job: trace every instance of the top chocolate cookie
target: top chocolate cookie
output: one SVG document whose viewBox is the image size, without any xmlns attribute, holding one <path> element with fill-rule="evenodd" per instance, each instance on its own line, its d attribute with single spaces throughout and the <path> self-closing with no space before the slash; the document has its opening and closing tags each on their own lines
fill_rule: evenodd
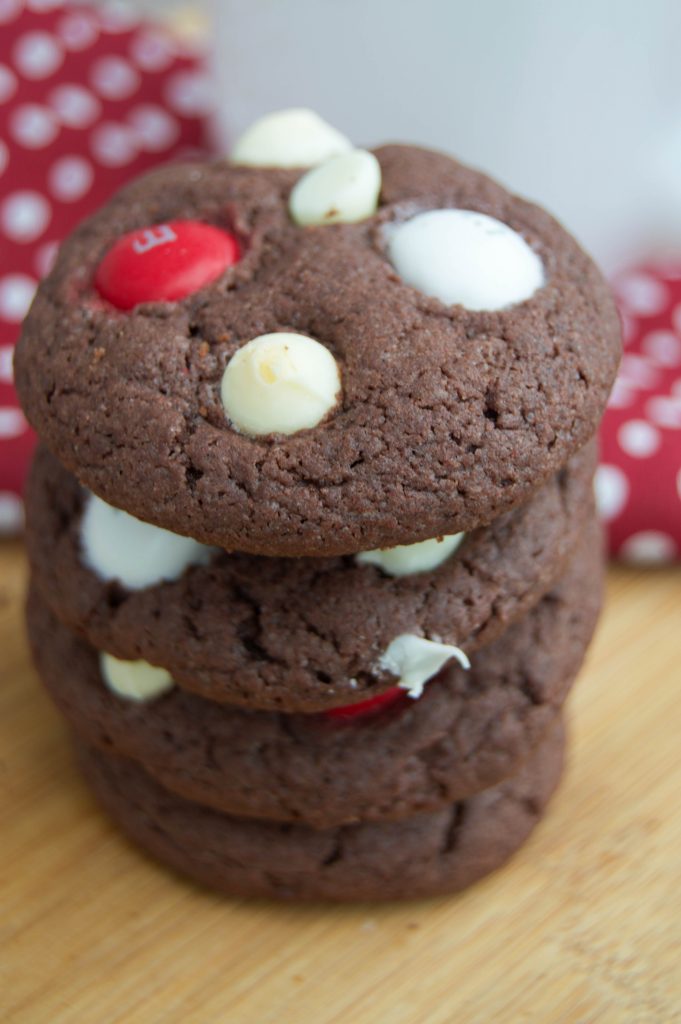
<svg viewBox="0 0 681 1024">
<path fill-rule="evenodd" d="M 55 267 L 38 290 L 15 355 L 16 384 L 28 418 L 61 461 L 98 495 L 142 519 L 223 548 L 267 555 L 334 555 L 393 546 L 472 529 L 522 502 L 594 434 L 617 369 L 620 347 L 618 319 L 607 286 L 591 259 L 550 215 L 446 155 L 395 144 L 369 152 L 351 149 L 342 137 L 314 124 L 283 132 L 276 128 L 247 136 L 235 151 L 241 162 L 170 166 L 135 182 L 77 230 L 61 248 Z M 312 170 L 262 164 L 313 163 L 330 157 Z"/>
</svg>

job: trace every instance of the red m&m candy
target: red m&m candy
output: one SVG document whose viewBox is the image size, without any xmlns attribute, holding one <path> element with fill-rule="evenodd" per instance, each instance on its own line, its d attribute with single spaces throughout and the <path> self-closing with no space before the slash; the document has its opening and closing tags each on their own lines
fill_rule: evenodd
<svg viewBox="0 0 681 1024">
<path fill-rule="evenodd" d="M 240 258 L 240 248 L 237 239 L 229 232 L 201 222 L 188 220 L 175 220 L 132 231 L 120 238 L 105 255 L 98 267 L 95 276 L 95 285 L 101 296 L 119 309 L 127 310 L 142 302 L 175 301 L 190 295 L 216 279 Z"/>
<path fill-rule="evenodd" d="M 360 702 L 332 709 L 324 713 L 326 717 L 335 720 L 347 720 L 372 714 L 385 709 L 403 699 L 408 698 L 405 689 L 395 686 L 377 695 Z"/>
</svg>

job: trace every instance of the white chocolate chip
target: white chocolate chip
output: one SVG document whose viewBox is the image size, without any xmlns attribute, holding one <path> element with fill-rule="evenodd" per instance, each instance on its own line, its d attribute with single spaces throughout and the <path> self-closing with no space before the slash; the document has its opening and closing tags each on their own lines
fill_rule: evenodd
<svg viewBox="0 0 681 1024">
<path fill-rule="evenodd" d="M 463 651 L 457 647 L 432 641 L 412 634 L 402 634 L 393 639 L 379 661 L 379 669 L 390 673 L 400 679 L 397 685 L 408 691 L 409 697 L 418 698 L 423 692 L 424 686 L 450 659 L 455 658 L 464 669 L 470 669 L 470 661 Z"/>
<path fill-rule="evenodd" d="M 291 108 L 266 115 L 251 125 L 237 141 L 234 147 L 231 158 L 233 163 L 251 166 L 265 166 L 285 168 L 312 167 L 339 153 L 352 149 L 352 144 L 348 139 L 311 110 L 303 108 Z"/>
<path fill-rule="evenodd" d="M 542 261 L 521 236 L 504 223 L 479 212 L 460 209 L 439 209 L 421 213 L 402 223 L 386 228 L 389 257 L 398 273 L 405 282 L 446 304 L 459 304 L 471 310 L 498 310 L 528 299 L 544 284 L 545 279 Z"/>
<path fill-rule="evenodd" d="M 376 566 L 388 575 L 396 577 L 434 570 L 451 556 L 460 545 L 465 535 L 464 532 L 427 540 L 409 545 L 402 545 L 387 549 L 378 549 L 360 553 L 355 556 L 357 563 Z"/>
<path fill-rule="evenodd" d="M 81 520 L 80 531 L 82 558 L 84 564 L 104 580 L 118 580 L 131 590 L 138 590 L 161 582 L 179 579 L 189 565 L 206 565 L 217 549 L 144 522 L 108 504 L 93 494 L 88 494 Z"/>
<path fill-rule="evenodd" d="M 155 699 L 173 688 L 174 684 L 169 672 L 162 668 L 154 666 L 143 660 L 132 661 L 119 659 L 105 652 L 100 652 L 100 669 L 103 680 L 111 691 L 121 698 L 137 702 L 145 702 Z"/>
<path fill-rule="evenodd" d="M 371 216 L 376 212 L 381 185 L 381 170 L 377 158 L 367 151 L 358 149 L 334 157 L 309 171 L 294 186 L 289 199 L 289 209 L 293 220 L 300 226 L 322 225 L 336 223 L 355 223 Z"/>
<path fill-rule="evenodd" d="M 222 378 L 221 397 L 227 415 L 237 430 L 254 437 L 273 433 L 292 434 L 303 429 L 314 427 L 336 405 L 341 387 L 339 371 L 334 357 L 322 344 L 308 336 L 292 333 L 274 333 L 256 337 L 238 350 L 227 365 Z"/>
</svg>

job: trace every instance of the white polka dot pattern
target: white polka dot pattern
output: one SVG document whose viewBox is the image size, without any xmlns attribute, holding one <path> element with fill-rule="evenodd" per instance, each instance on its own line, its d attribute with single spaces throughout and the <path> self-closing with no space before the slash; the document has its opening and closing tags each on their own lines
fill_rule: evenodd
<svg viewBox="0 0 681 1024">
<path fill-rule="evenodd" d="M 80 199 L 89 189 L 94 179 L 94 170 L 90 161 L 80 155 L 68 155 L 59 158 L 52 164 L 48 172 L 48 187 L 53 196 L 60 201 L 70 203 Z"/>
<path fill-rule="evenodd" d="M 51 218 L 51 208 L 47 199 L 39 193 L 31 190 L 23 190 L 14 192 L 7 196 L 0 207 L 0 227 L 9 240 L 18 244 L 33 242 L 42 235 Z"/>
<path fill-rule="evenodd" d="M 8 274 L 0 279 L 0 318 L 13 323 L 20 323 L 26 314 L 33 298 L 38 281 L 23 274 Z"/>
<path fill-rule="evenodd" d="M 165 100 L 175 112 L 183 116 L 205 116 L 210 112 L 213 106 L 213 93 L 210 81 L 206 74 L 199 72 L 178 71 L 168 79 L 165 91 Z"/>
<path fill-rule="evenodd" d="M 595 483 L 599 509 L 608 527 L 611 552 L 620 558 L 643 565 L 681 558 L 681 262 L 636 267 L 618 275 L 613 282 L 627 328 L 621 371 L 609 403 L 601 433 L 602 460 Z"/>
<path fill-rule="evenodd" d="M 651 316 L 662 311 L 667 300 L 667 290 L 663 283 L 652 275 L 642 272 L 630 272 L 621 276 L 617 281 L 618 295 L 625 311 L 631 315 Z"/>
<path fill-rule="evenodd" d="M 65 83 L 55 87 L 48 96 L 48 100 L 60 121 L 64 126 L 75 129 L 86 128 L 93 124 L 101 112 L 101 103 L 86 87 L 73 83 Z"/>
<path fill-rule="evenodd" d="M 633 403 L 635 399 L 635 389 L 621 377 L 616 380 L 608 401 L 608 408 L 613 408 L 620 409 L 630 407 Z"/>
<path fill-rule="evenodd" d="M 642 355 L 626 352 L 623 356 L 618 380 L 635 389 L 651 389 L 656 387 L 660 380 L 661 375 L 656 363 Z"/>
<path fill-rule="evenodd" d="M 0 0 L 0 25 L 5 25 L 17 18 L 21 10 L 21 0 Z"/>
<path fill-rule="evenodd" d="M 650 530 L 632 534 L 622 545 L 621 554 L 628 561 L 641 564 L 655 564 L 672 560 L 677 552 L 676 542 L 668 535 L 660 532 Z"/>
<path fill-rule="evenodd" d="M 0 440 L 10 439 L 16 437 L 25 432 L 27 426 L 25 418 L 20 409 L 11 407 L 7 408 L 0 407 Z"/>
<path fill-rule="evenodd" d="M 99 33 L 96 16 L 86 9 L 66 12 L 57 23 L 57 32 L 65 48 L 71 51 L 78 52 L 88 49 L 97 38 Z"/>
<path fill-rule="evenodd" d="M 135 35 L 131 42 L 129 51 L 132 59 L 136 66 L 145 71 L 156 72 L 165 70 L 173 60 L 175 48 L 171 39 L 167 36 L 155 31 L 149 30 Z"/>
<path fill-rule="evenodd" d="M 6 534 L 19 532 L 23 525 L 23 506 L 21 500 L 16 494 L 6 491 L 0 491 L 0 534 Z"/>
<path fill-rule="evenodd" d="M 13 347 L 9 345 L 0 346 L 0 383 L 11 384 L 13 379 Z"/>
<path fill-rule="evenodd" d="M 63 61 L 63 52 L 60 42 L 47 32 L 41 31 L 34 31 L 23 34 L 16 42 L 12 53 L 14 65 L 22 76 L 30 80 L 37 80 L 50 77 L 61 65 Z"/>
<path fill-rule="evenodd" d="M 145 104 L 137 106 L 131 110 L 127 117 L 127 122 L 133 130 L 137 146 L 142 150 L 153 152 L 160 152 L 166 150 L 176 142 L 180 132 L 179 121 L 160 106 Z"/>
<path fill-rule="evenodd" d="M 129 126 L 114 122 L 102 122 L 94 128 L 91 137 L 91 151 L 96 160 L 106 167 L 122 167 L 132 162 L 137 152 L 137 146 L 134 132 Z"/>
<path fill-rule="evenodd" d="M 661 366 L 672 367 L 681 365 L 681 338 L 669 330 L 654 330 L 644 336 L 641 345 L 642 350 L 647 357 Z"/>
<path fill-rule="evenodd" d="M 59 133 L 59 126 L 55 117 L 51 110 L 46 107 L 33 103 L 25 103 L 15 109 L 11 114 L 9 120 L 9 132 L 12 140 L 20 146 L 33 150 L 42 149 L 50 145 Z"/>
<path fill-rule="evenodd" d="M 674 396 L 668 396 L 657 395 L 650 399 L 646 404 L 646 410 L 649 417 L 654 423 L 661 427 L 665 427 L 672 430 L 681 430 L 681 398 Z"/>
<path fill-rule="evenodd" d="M 127 99 L 135 93 L 139 86 L 140 77 L 137 71 L 123 58 L 113 55 L 100 57 L 91 65 L 90 78 L 90 83 L 100 96 L 110 100 L 122 100 Z"/>
<path fill-rule="evenodd" d="M 599 512 L 603 520 L 607 522 L 619 515 L 624 508 L 629 494 L 629 486 L 624 472 L 616 466 L 606 464 L 602 464 L 598 467 L 595 477 L 595 492 Z"/>
<path fill-rule="evenodd" d="M 624 452 L 634 458 L 646 458 L 654 453 L 659 448 L 661 441 L 659 431 L 645 420 L 629 420 L 621 426 L 618 432 L 618 439 L 620 446 Z"/>
<path fill-rule="evenodd" d="M 0 532 L 20 530 L 23 512 L 19 496 L 33 440 L 13 390 L 12 351 L 40 278 L 51 270 L 60 239 L 131 178 L 180 152 L 206 152 L 206 130 L 200 113 L 208 106 L 209 94 L 199 55 L 181 53 L 173 38 L 161 29 L 139 24 L 134 6 L 63 3 L 59 0 L 0 0 L 0 101 L 5 129 L 0 140 Z M 170 108 L 165 97 L 171 92 L 176 109 Z"/>
</svg>

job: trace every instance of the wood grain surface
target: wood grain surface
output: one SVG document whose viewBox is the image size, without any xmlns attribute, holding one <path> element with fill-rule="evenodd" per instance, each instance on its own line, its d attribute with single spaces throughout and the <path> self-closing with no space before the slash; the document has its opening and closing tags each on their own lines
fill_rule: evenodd
<svg viewBox="0 0 681 1024">
<path fill-rule="evenodd" d="M 0 790 L 2 805 L 0 956 L 0 1019 L 10 1024 L 213 1024 L 568 1024 L 672 1024 L 681 1014 L 681 569 L 611 571 L 607 612 L 570 707 L 572 740 L 569 771 L 545 821 L 508 867 L 460 897 L 389 906 L 303 907 L 225 900 L 187 884 L 146 859 L 120 837 L 97 810 L 75 772 L 63 728 L 39 686 L 29 662 L 22 625 L 25 561 L 19 544 L 0 543 Z"/>
</svg>

